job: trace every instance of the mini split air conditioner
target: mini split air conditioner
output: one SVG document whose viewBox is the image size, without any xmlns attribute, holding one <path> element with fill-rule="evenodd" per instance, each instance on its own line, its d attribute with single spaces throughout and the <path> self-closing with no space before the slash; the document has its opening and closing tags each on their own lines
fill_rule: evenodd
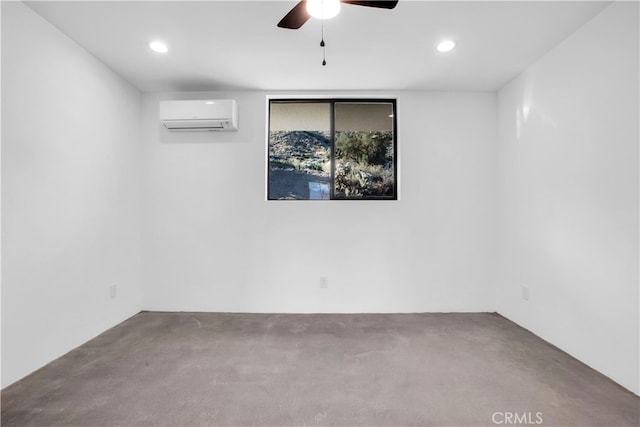
<svg viewBox="0 0 640 427">
<path fill-rule="evenodd" d="M 199 100 L 161 101 L 159 110 L 161 123 L 170 131 L 236 131 L 238 128 L 238 112 L 236 100 L 227 99 L 223 100 Z"/>
</svg>

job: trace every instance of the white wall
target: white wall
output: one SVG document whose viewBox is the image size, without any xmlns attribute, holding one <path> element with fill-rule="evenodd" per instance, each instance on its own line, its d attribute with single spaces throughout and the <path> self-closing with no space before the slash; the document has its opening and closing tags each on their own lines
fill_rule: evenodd
<svg viewBox="0 0 640 427">
<path fill-rule="evenodd" d="M 364 312 L 493 311 L 494 246 L 496 207 L 496 95 L 492 94 L 398 93 L 398 141 L 400 153 L 400 201 L 367 202 L 265 201 L 265 116 L 267 92 L 239 92 L 235 93 L 194 93 L 150 94 L 144 96 L 144 120 L 143 307 L 150 310 L 184 310 L 258 312 Z M 240 122 L 238 133 L 167 133 L 158 122 L 159 99 L 209 98 L 238 98 Z M 320 276 L 328 277 L 328 289 L 320 289 Z"/>
<path fill-rule="evenodd" d="M 140 93 L 23 4 L 16 2 L 2 2 L 2 320 L 2 387 L 10 384 L 140 310 L 139 158 Z M 117 297 L 110 300 L 109 285 L 117 281 Z"/>
<path fill-rule="evenodd" d="M 635 392 L 640 392 L 638 381 L 639 354 L 638 199 L 639 84 L 638 3 L 615 3 L 530 67 L 520 76 L 500 91 L 498 100 L 500 172 L 499 187 L 501 258 L 497 308 L 500 313 L 529 329 Z M 530 287 L 530 301 L 524 301 L 521 295 L 522 284 Z"/>
</svg>

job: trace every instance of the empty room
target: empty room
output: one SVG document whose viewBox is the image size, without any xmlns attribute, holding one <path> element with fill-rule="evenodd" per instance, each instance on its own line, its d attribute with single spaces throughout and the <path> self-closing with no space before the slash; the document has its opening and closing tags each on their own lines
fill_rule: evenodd
<svg viewBox="0 0 640 427">
<path fill-rule="evenodd" d="M 640 4 L 636 1 L 453 1 L 268 0 L 262 1 L 1 1 L 1 426 L 135 427 L 148 426 L 638 426 L 640 422 L 640 264 L 639 260 Z"/>
</svg>

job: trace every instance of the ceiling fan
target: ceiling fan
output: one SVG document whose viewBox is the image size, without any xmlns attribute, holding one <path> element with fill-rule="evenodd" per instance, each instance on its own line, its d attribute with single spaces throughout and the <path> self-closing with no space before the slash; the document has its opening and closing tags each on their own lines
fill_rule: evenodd
<svg viewBox="0 0 640 427">
<path fill-rule="evenodd" d="M 332 16 L 327 16 L 327 11 L 324 4 L 320 4 L 320 11 L 318 16 L 314 13 L 309 11 L 307 3 L 311 3 L 308 6 L 313 7 L 313 3 L 317 3 L 317 1 L 309 0 L 302 0 L 291 9 L 277 25 L 279 28 L 294 29 L 299 29 L 312 15 L 324 19 L 335 15 L 339 9 L 339 3 L 386 9 L 392 9 L 396 7 L 398 0 L 345 0 L 333 1 L 337 4 L 337 8 Z M 331 1 L 324 0 L 325 2 L 330 3 Z"/>
</svg>

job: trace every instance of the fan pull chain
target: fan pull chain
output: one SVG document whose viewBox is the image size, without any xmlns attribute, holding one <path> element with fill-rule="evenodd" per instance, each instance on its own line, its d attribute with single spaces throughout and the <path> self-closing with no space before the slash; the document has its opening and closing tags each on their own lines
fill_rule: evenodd
<svg viewBox="0 0 640 427">
<path fill-rule="evenodd" d="M 322 30 L 322 35 L 320 45 L 323 49 L 323 58 L 322 65 L 325 66 L 326 66 L 326 45 L 324 39 L 324 21 L 323 19 L 321 24 Z"/>
</svg>

